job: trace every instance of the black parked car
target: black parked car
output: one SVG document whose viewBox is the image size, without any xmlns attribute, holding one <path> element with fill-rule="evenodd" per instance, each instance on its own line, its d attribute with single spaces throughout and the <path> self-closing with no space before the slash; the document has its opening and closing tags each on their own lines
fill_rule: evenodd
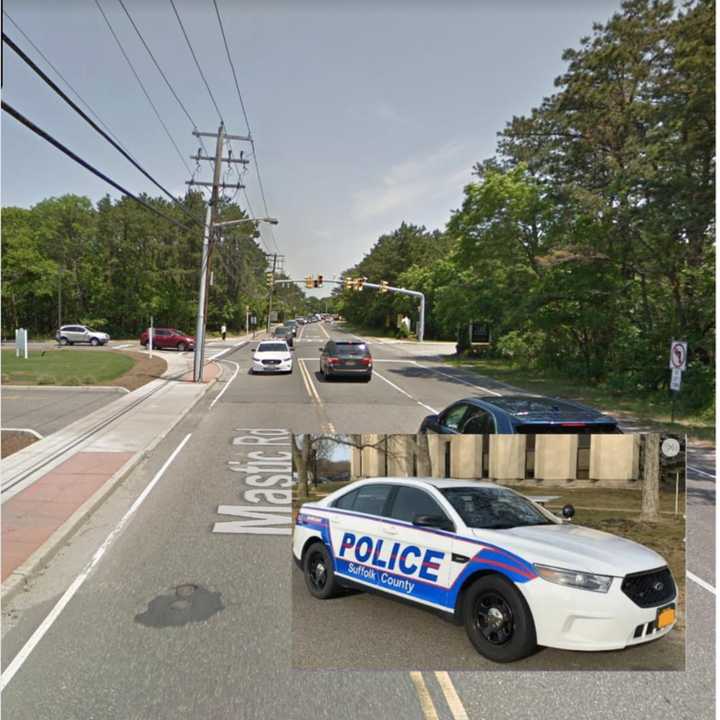
<svg viewBox="0 0 720 720">
<path fill-rule="evenodd" d="M 366 343 L 362 341 L 343 341 L 329 340 L 321 350 L 320 365 L 320 371 L 324 379 L 328 380 L 333 377 L 343 376 L 348 377 L 361 377 L 367 382 L 371 381 L 373 361 L 370 351 Z"/>
</svg>

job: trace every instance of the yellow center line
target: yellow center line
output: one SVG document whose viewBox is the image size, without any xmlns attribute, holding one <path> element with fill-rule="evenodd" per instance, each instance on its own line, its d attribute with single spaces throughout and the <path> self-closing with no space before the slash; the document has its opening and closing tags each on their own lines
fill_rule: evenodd
<svg viewBox="0 0 720 720">
<path fill-rule="evenodd" d="M 433 701 L 421 672 L 415 671 L 410 673 L 410 677 L 415 687 L 423 714 L 424 720 L 440 720 Z"/>
<path fill-rule="evenodd" d="M 435 675 L 440 685 L 453 717 L 453 720 L 470 720 L 462 702 L 448 673 L 444 671 L 436 671 Z"/>
</svg>

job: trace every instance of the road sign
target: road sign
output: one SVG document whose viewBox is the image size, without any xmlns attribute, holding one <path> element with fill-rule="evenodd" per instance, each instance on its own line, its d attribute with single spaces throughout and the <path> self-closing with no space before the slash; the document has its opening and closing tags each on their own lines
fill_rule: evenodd
<svg viewBox="0 0 720 720">
<path fill-rule="evenodd" d="M 677 369 L 681 371 L 685 370 L 687 366 L 687 342 L 673 340 L 671 344 L 670 361 L 669 365 L 670 369 Z"/>
<path fill-rule="evenodd" d="M 661 445 L 661 451 L 664 456 L 669 458 L 674 457 L 678 455 L 680 451 L 680 443 L 677 439 L 673 438 L 666 438 Z"/>
<path fill-rule="evenodd" d="M 674 391 L 679 391 L 680 389 L 682 378 L 682 368 L 672 368 L 672 372 L 670 385 L 670 389 Z"/>
</svg>

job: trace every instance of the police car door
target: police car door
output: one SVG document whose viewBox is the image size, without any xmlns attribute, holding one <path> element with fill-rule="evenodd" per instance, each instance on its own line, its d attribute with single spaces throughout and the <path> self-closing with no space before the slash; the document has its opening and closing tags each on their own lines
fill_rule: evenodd
<svg viewBox="0 0 720 720">
<path fill-rule="evenodd" d="M 336 573 L 349 579 L 366 584 L 379 586 L 378 569 L 382 569 L 382 561 L 378 561 L 378 555 L 382 550 L 382 516 L 393 486 L 387 484 L 375 483 L 362 486 L 336 501 L 333 506 L 343 511 L 339 513 L 331 513 L 330 526 Z"/>
<path fill-rule="evenodd" d="M 453 524 L 439 504 L 428 491 L 418 487 L 398 486 L 390 504 L 387 521 L 383 526 L 383 534 L 395 553 L 396 549 L 399 554 L 397 563 L 393 568 L 395 586 L 388 588 L 396 591 L 400 591 L 424 603 L 447 608 L 447 594 L 453 537 L 448 533 L 455 529 Z M 403 524 L 396 523 L 392 520 L 400 520 Z"/>
</svg>

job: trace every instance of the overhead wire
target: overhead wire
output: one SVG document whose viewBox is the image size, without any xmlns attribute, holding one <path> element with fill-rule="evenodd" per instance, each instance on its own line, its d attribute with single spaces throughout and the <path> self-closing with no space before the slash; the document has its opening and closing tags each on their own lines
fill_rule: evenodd
<svg viewBox="0 0 720 720">
<path fill-rule="evenodd" d="M 192 172 L 177 144 L 171 134 L 150 96 L 125 50 L 108 17 L 98 0 L 93 0 L 104 19 L 120 50 L 152 108 L 158 120 L 162 126 L 167 136 L 174 147 L 189 176 Z"/>
<path fill-rule="evenodd" d="M 170 0 L 170 2 L 183 34 L 196 66 L 208 92 L 208 93 L 221 121 L 224 124 L 223 116 L 213 95 L 208 82 L 203 72 L 181 19 L 177 9 L 175 5 L 174 0 Z"/>
<path fill-rule="evenodd" d="M 2 36 L 3 41 L 34 72 L 99 134 L 116 149 L 139 171 L 158 188 L 194 222 L 202 226 L 203 222 L 191 214 L 176 197 L 162 185 L 133 158 L 130 154 L 102 129 L 70 98 L 64 93 L 62 89 L 39 68 L 14 42 L 3 31 Z"/>
<path fill-rule="evenodd" d="M 3 14 L 9 20 L 28 43 L 78 99 L 84 105 L 88 111 L 108 133 L 112 137 L 113 137 L 120 146 L 127 150 L 114 132 L 110 128 L 97 114 L 92 108 L 49 59 L 12 17 L 3 8 Z"/>
<path fill-rule="evenodd" d="M 237 93 L 247 128 L 249 140 L 251 145 L 256 175 L 263 206 L 266 216 L 270 216 L 266 195 L 260 172 L 258 160 L 254 140 L 245 105 L 240 89 L 236 71 L 227 40 L 222 19 L 217 0 L 213 0 L 213 4 L 215 9 L 227 57 L 232 73 Z M 276 249 L 280 250 L 273 232 L 272 227 L 269 227 L 270 236 Z"/>
<path fill-rule="evenodd" d="M 79 164 L 104 181 L 148 210 L 183 230 L 191 231 L 193 229 L 155 208 L 110 178 L 64 145 L 34 123 L 8 103 L 2 100 L 0 104 L 1 109 L 7 113 Z"/>
<path fill-rule="evenodd" d="M 125 4 L 122 0 L 117 0 L 146 50 L 169 90 L 190 122 L 194 131 L 198 132 L 197 125 L 184 104 L 180 98 L 161 67 Z M 203 141 L 202 137 L 198 135 L 199 141 L 207 156 L 208 152 Z"/>
</svg>

